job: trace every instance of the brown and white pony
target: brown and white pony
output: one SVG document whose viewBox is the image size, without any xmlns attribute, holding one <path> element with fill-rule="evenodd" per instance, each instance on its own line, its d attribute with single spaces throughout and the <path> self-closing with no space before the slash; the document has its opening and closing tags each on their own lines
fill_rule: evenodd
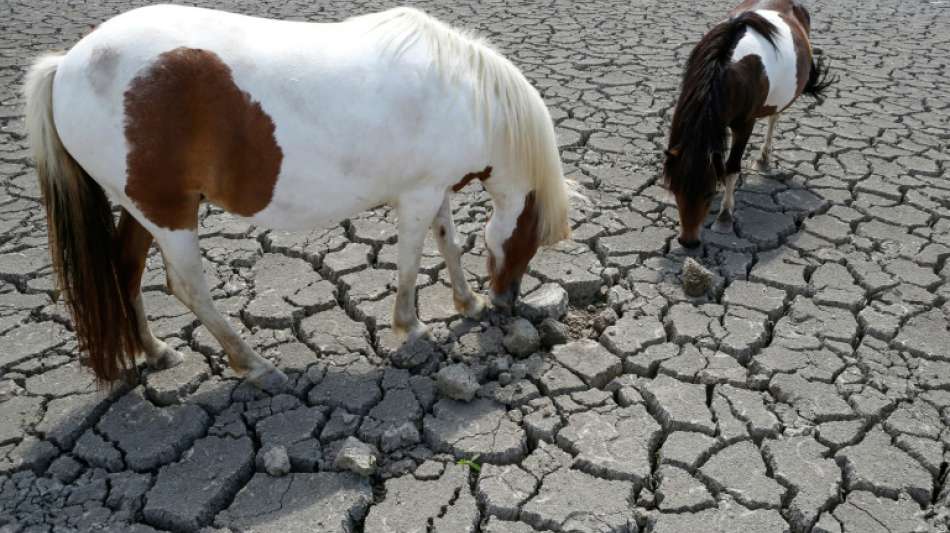
<svg viewBox="0 0 950 533">
<path fill-rule="evenodd" d="M 746 0 L 730 13 L 731 18 L 711 29 L 692 50 L 686 67 L 680 96 L 674 111 L 668 147 L 665 152 L 664 181 L 675 197 L 680 219 L 680 244 L 688 248 L 699 246 L 701 229 L 719 182 L 724 182 L 725 190 L 715 230 L 729 233 L 733 228 L 734 192 L 745 148 L 757 118 L 769 117 L 769 124 L 759 163 L 768 168 L 773 134 L 778 115 L 803 93 L 818 97 L 832 82 L 822 61 L 814 58 L 809 40 L 810 17 L 806 9 L 795 0 Z M 732 143 L 728 158 L 724 160 L 727 126 L 732 132 Z"/>
<path fill-rule="evenodd" d="M 25 85 L 27 125 L 48 218 L 51 256 L 81 344 L 100 380 L 116 380 L 142 350 L 152 368 L 178 364 L 183 357 L 151 333 L 139 288 L 146 256 L 153 238 L 163 254 L 170 290 L 203 322 L 228 354 L 231 366 L 265 389 L 284 383 L 286 376 L 247 345 L 215 308 L 203 275 L 197 228 L 199 204 L 205 199 L 262 227 L 296 230 L 328 225 L 377 205 L 394 204 L 398 215 L 398 282 L 393 329 L 415 338 L 427 330 L 417 317 L 415 287 L 424 237 L 432 227 L 452 283 L 455 305 L 464 316 L 478 316 L 486 302 L 469 287 L 461 267 L 449 193 L 479 178 L 493 200 L 493 214 L 484 232 L 494 303 L 511 306 L 521 278 L 538 247 L 569 237 L 568 185 L 563 175 L 552 122 L 542 98 L 513 64 L 482 42 L 415 10 L 401 8 L 327 24 L 268 20 L 191 7 L 160 5 L 130 11 L 107 21 L 64 54 L 41 57 L 29 71 Z M 108 197 L 123 208 L 115 227 Z"/>
</svg>

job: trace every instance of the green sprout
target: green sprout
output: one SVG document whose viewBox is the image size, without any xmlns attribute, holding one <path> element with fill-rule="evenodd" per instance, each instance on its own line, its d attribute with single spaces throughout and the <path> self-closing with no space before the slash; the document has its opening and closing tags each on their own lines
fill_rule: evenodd
<svg viewBox="0 0 950 533">
<path fill-rule="evenodd" d="M 480 456 L 477 454 L 470 459 L 464 458 L 458 460 L 457 463 L 459 465 L 467 466 L 476 472 L 480 472 L 481 466 L 476 462 Z"/>
</svg>

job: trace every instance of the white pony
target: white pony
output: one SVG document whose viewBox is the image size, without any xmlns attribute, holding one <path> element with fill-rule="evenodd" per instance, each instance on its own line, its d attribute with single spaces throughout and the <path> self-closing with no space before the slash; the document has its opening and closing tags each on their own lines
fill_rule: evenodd
<svg viewBox="0 0 950 533">
<path fill-rule="evenodd" d="M 280 386 L 287 377 L 243 342 L 215 308 L 204 280 L 196 230 L 199 203 L 205 199 L 262 227 L 296 230 L 331 224 L 379 204 L 395 205 L 399 231 L 398 288 L 392 326 L 412 339 L 427 332 L 415 309 L 415 283 L 425 234 L 433 228 L 451 280 L 456 307 L 467 317 L 479 316 L 486 302 L 467 285 L 461 266 L 448 194 L 479 178 L 492 198 L 494 210 L 485 232 L 491 287 L 496 305 L 512 305 L 522 276 L 538 247 L 569 237 L 568 188 L 562 172 L 552 121 L 540 95 L 513 64 L 482 42 L 413 9 L 400 8 L 329 24 L 276 21 L 196 8 L 162 5 L 133 10 L 106 21 L 64 54 L 40 57 L 26 77 L 27 126 L 47 211 L 51 253 L 82 348 L 89 352 L 92 369 L 101 380 L 116 380 L 142 350 L 150 366 L 161 369 L 180 363 L 182 356 L 150 333 L 139 287 L 145 258 L 153 237 L 163 254 L 170 289 L 204 323 L 228 354 L 230 365 L 260 387 Z M 115 228 L 106 194 L 123 208 Z"/>
</svg>

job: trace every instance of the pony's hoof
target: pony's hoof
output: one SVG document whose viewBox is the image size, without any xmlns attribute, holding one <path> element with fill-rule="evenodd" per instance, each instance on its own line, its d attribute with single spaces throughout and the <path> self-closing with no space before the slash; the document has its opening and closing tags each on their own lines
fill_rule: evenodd
<svg viewBox="0 0 950 533">
<path fill-rule="evenodd" d="M 723 234 L 732 234 L 734 231 L 734 217 L 727 211 L 722 211 L 710 228 L 713 232 Z"/>
<path fill-rule="evenodd" d="M 261 370 L 248 374 L 247 381 L 261 390 L 272 394 L 280 392 L 284 390 L 288 382 L 288 377 L 280 370 L 275 367 L 265 367 Z"/>
<path fill-rule="evenodd" d="M 467 302 L 458 302 L 456 306 L 457 310 L 465 317 L 471 319 L 476 320 L 480 319 L 488 305 L 488 299 L 478 293 L 472 293 L 472 298 Z"/>
<path fill-rule="evenodd" d="M 767 160 L 758 160 L 756 165 L 759 172 L 762 175 L 769 178 L 776 178 L 783 177 L 786 173 L 780 168 L 775 166 Z"/>
<path fill-rule="evenodd" d="M 410 344 L 421 338 L 428 338 L 430 335 L 430 328 L 425 324 L 421 322 L 418 322 L 410 327 L 407 332 L 406 343 Z"/>
<path fill-rule="evenodd" d="M 146 362 L 149 368 L 153 370 L 163 370 L 172 368 L 180 364 L 184 361 L 184 356 L 179 352 L 166 345 L 160 351 L 156 357 L 147 357 Z"/>
<path fill-rule="evenodd" d="M 734 224 L 732 218 L 725 220 L 717 219 L 712 225 L 710 229 L 716 233 L 730 235 L 734 232 Z"/>
<path fill-rule="evenodd" d="M 717 220 L 711 227 L 711 230 L 716 233 L 730 235 L 734 232 L 734 229 L 732 221 L 721 221 Z"/>
</svg>

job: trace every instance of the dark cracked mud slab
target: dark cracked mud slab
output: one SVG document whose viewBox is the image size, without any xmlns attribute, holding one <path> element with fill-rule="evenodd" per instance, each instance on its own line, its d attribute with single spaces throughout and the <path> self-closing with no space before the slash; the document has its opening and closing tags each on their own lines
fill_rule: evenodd
<svg viewBox="0 0 950 533">
<path fill-rule="evenodd" d="M 580 182 L 591 201 L 572 210 L 574 239 L 538 254 L 523 284 L 528 297 L 518 310 L 539 332 L 495 314 L 477 323 L 455 316 L 443 262 L 432 240 L 426 242 L 419 279 L 420 314 L 433 325 L 433 338 L 401 349 L 390 329 L 396 263 L 396 218 L 388 208 L 367 212 L 334 227 L 298 233 L 265 231 L 209 208 L 201 216 L 202 247 L 215 302 L 254 347 L 291 375 L 290 387 L 279 395 L 262 394 L 235 378 L 210 334 L 165 289 L 161 258 L 153 249 L 143 284 L 153 331 L 187 356 L 180 368 L 144 375 L 140 384 L 101 391 L 80 367 L 64 307 L 55 301 L 37 180 L 28 160 L 18 88 L 32 56 L 69 46 L 102 20 L 143 2 L 6 1 L 0 15 L 0 532 L 131 531 L 517 532 L 879 532 L 948 531 L 950 516 L 950 180 L 950 92 L 947 88 L 950 6 L 940 1 L 811 2 L 814 41 L 841 79 L 823 102 L 801 98 L 778 121 L 774 155 L 781 174 L 765 177 L 753 167 L 765 125 L 754 133 L 738 191 L 735 235 L 706 232 L 704 246 L 691 254 L 715 275 L 709 298 L 691 299 L 682 293 L 678 272 L 686 253 L 676 244 L 677 212 L 659 179 L 661 156 L 684 61 L 694 41 L 732 6 L 729 1 L 423 2 L 416 4 L 447 21 L 479 31 L 524 71 L 551 106 L 566 174 Z M 263 16 L 330 21 L 395 5 L 383 2 L 220 1 L 200 4 Z M 453 201 L 470 282 L 485 290 L 483 228 L 492 206 L 475 182 Z M 480 386 L 473 403 L 443 397 L 434 374 L 447 364 L 464 364 Z M 338 453 L 351 436 L 377 450 L 377 473 L 367 478 L 334 469 Z M 275 478 L 264 472 L 269 450 L 285 450 L 291 473 Z"/>
</svg>

